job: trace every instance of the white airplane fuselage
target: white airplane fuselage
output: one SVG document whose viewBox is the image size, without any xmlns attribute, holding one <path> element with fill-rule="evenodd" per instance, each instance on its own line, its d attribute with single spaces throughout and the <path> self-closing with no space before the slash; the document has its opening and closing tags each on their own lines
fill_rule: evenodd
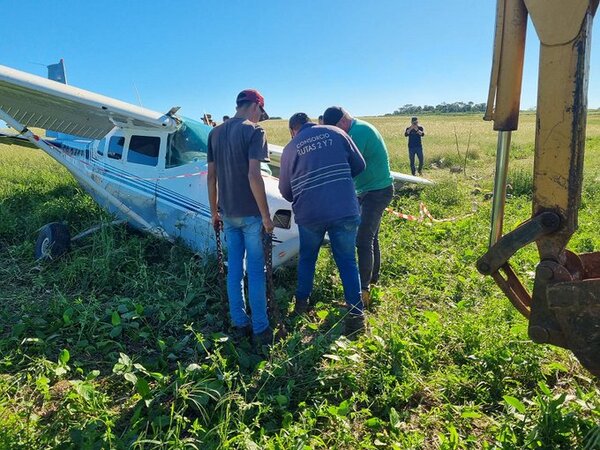
<svg viewBox="0 0 600 450">
<path fill-rule="evenodd" d="M 216 245 L 208 199 L 206 152 L 194 151 L 189 161 L 174 163 L 168 149 L 174 134 L 139 128 L 115 128 L 103 140 L 56 141 L 49 154 L 66 167 L 99 205 L 118 218 L 123 219 L 133 226 L 168 238 L 180 240 L 193 250 L 201 253 L 214 252 Z M 273 235 L 273 266 L 277 267 L 290 261 L 297 255 L 299 247 L 298 231 L 292 216 L 290 229 L 276 228 Z M 279 211 L 288 211 L 291 215 L 291 204 L 279 195 L 277 178 L 263 172 L 264 183 L 271 214 L 275 215 Z"/>
</svg>

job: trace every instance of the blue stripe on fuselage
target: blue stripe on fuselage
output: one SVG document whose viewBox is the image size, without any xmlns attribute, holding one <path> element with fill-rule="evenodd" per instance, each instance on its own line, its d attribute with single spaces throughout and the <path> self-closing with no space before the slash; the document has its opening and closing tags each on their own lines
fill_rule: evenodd
<svg viewBox="0 0 600 450">
<path fill-rule="evenodd" d="M 139 190 L 178 206 L 184 209 L 199 213 L 206 217 L 211 217 L 210 211 L 207 206 L 193 200 L 169 189 L 163 187 L 159 184 L 144 180 L 127 172 L 104 163 L 98 164 L 105 173 L 106 177 L 114 180 L 120 183 Z"/>
</svg>

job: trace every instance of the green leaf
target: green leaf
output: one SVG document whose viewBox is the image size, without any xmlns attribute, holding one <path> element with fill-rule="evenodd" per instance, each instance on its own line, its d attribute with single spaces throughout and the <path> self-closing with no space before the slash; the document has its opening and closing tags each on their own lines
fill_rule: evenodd
<svg viewBox="0 0 600 450">
<path fill-rule="evenodd" d="M 61 376 L 67 373 L 68 371 L 68 366 L 59 366 L 54 369 L 54 371 L 55 375 L 60 376 Z"/>
<path fill-rule="evenodd" d="M 118 362 L 124 365 L 125 366 L 129 366 L 131 365 L 131 361 L 130 357 L 126 354 L 121 352 L 120 354 L 119 352 L 119 358 Z"/>
<path fill-rule="evenodd" d="M 348 359 L 356 363 L 360 363 L 361 362 L 361 358 L 359 354 L 355 353 L 352 354 L 347 356 Z"/>
<path fill-rule="evenodd" d="M 66 365 L 70 359 L 70 354 L 68 350 L 66 349 L 62 349 L 59 355 L 59 362 L 64 365 Z"/>
<path fill-rule="evenodd" d="M 287 396 L 280 394 L 278 396 L 277 394 L 275 398 L 280 407 L 281 406 L 284 406 L 288 404 L 289 400 Z"/>
<path fill-rule="evenodd" d="M 337 411 L 338 415 L 342 416 L 346 416 L 350 411 L 350 406 L 348 400 L 345 400 L 338 406 Z"/>
<path fill-rule="evenodd" d="M 482 417 L 482 414 L 478 412 L 474 411 L 464 411 L 461 413 L 461 417 L 464 418 L 471 418 L 473 419 Z"/>
<path fill-rule="evenodd" d="M 121 324 L 121 318 L 118 312 L 117 311 L 113 311 L 111 318 L 112 325 L 115 327 Z"/>
<path fill-rule="evenodd" d="M 543 381 L 539 381 L 538 384 L 538 386 L 543 393 L 548 396 L 550 396 L 552 393 L 550 389 L 548 387 Z"/>
<path fill-rule="evenodd" d="M 78 382 L 76 383 L 75 384 L 75 389 L 78 394 L 85 400 L 89 402 L 93 397 L 95 391 L 94 386 L 90 383 L 82 382 Z"/>
<path fill-rule="evenodd" d="M 66 326 L 67 325 L 71 325 L 72 323 L 71 317 L 73 313 L 73 309 L 71 308 L 67 308 L 63 314 L 63 320 Z"/>
<path fill-rule="evenodd" d="M 502 397 L 506 403 L 511 406 L 517 411 L 522 414 L 524 414 L 526 410 L 525 406 L 521 401 L 516 398 L 511 396 L 506 395 Z"/>
<path fill-rule="evenodd" d="M 85 378 L 86 381 L 90 381 L 96 378 L 100 375 L 100 371 L 98 370 L 91 370 Z"/>
<path fill-rule="evenodd" d="M 135 384 L 138 394 L 143 398 L 147 398 L 150 394 L 150 388 L 148 383 L 145 379 L 141 378 L 138 378 L 136 384 Z"/>
<path fill-rule="evenodd" d="M 565 372 L 565 373 L 569 372 L 569 369 L 563 364 L 559 362 L 552 362 L 547 365 L 548 369 L 553 370 L 559 372 Z"/>
<path fill-rule="evenodd" d="M 120 325 L 115 327 L 114 327 L 109 334 L 112 338 L 119 336 L 122 332 L 122 326 Z"/>
<path fill-rule="evenodd" d="M 186 372 L 200 371 L 201 370 L 201 366 L 195 363 L 192 363 L 187 366 L 185 370 L 186 370 Z"/>
<path fill-rule="evenodd" d="M 324 320 L 328 317 L 329 313 L 329 311 L 325 310 L 320 310 L 316 313 L 319 318 L 319 319 Z"/>
<path fill-rule="evenodd" d="M 383 423 L 380 419 L 376 417 L 371 417 L 373 418 L 370 418 L 365 421 L 365 425 L 370 428 L 376 428 L 380 427 Z"/>
<path fill-rule="evenodd" d="M 391 407 L 390 410 L 389 417 L 390 421 L 390 425 L 394 428 L 398 428 L 400 427 L 402 422 L 398 413 L 395 409 L 395 408 Z"/>
<path fill-rule="evenodd" d="M 132 384 L 137 385 L 137 383 L 138 379 L 136 375 L 130 372 L 128 372 L 124 374 L 124 378 L 128 381 L 130 381 Z"/>
</svg>

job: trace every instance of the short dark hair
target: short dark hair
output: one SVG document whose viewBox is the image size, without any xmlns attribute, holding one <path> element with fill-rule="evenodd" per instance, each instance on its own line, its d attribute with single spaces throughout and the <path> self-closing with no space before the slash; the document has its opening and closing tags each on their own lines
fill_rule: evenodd
<svg viewBox="0 0 600 450">
<path fill-rule="evenodd" d="M 294 130 L 294 129 L 298 128 L 307 123 L 310 122 L 310 119 L 307 114 L 306 114 L 302 112 L 298 112 L 291 116 L 289 120 L 289 128 Z"/>
<path fill-rule="evenodd" d="M 343 108 L 339 106 L 333 106 L 326 109 L 323 115 L 323 121 L 325 125 L 331 125 L 335 126 L 342 118 L 344 116 L 345 112 Z"/>
<path fill-rule="evenodd" d="M 417 122 L 418 120 L 418 118 L 416 117 L 412 117 L 411 120 L 411 122 Z"/>
<path fill-rule="evenodd" d="M 243 109 L 257 102 L 247 101 L 242 101 L 237 103 L 236 102 L 237 108 L 238 109 Z"/>
</svg>

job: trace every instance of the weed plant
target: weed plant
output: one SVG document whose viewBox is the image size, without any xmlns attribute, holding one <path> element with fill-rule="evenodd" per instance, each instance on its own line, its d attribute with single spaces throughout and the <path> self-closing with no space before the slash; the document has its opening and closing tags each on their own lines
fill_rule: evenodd
<svg viewBox="0 0 600 450">
<path fill-rule="evenodd" d="M 290 334 L 267 353 L 256 353 L 247 341 L 235 345 L 225 334 L 224 295 L 214 261 L 201 259 L 179 244 L 174 245 L 129 232 L 125 227 L 108 227 L 87 238 L 61 259 L 42 265 L 32 260 L 35 231 L 46 222 L 65 219 L 74 234 L 108 218 L 64 170 L 39 151 L 15 145 L 0 145 L 0 449 L 358 449 L 556 449 L 600 449 L 600 386 L 567 351 L 531 343 L 527 338 L 527 324 L 490 280 L 475 270 L 476 259 L 486 250 L 490 204 L 485 194 L 492 187 L 494 135 L 469 116 L 420 118 L 428 132 L 425 155 L 453 153 L 454 131 L 473 129 L 472 147 L 479 156 L 468 163 L 472 176 L 427 167 L 425 175 L 438 181 L 433 188 L 399 187 L 391 207 L 416 216 L 423 201 L 436 219 L 455 217 L 454 221 L 431 224 L 407 221 L 386 214 L 381 228 L 382 268 L 381 281 L 373 290 L 374 305 L 368 314 L 368 332 L 352 343 L 340 336 L 343 292 L 328 248 L 319 257 L 313 299 L 317 306 L 312 314 L 285 321 Z M 600 140 L 589 139 L 580 230 L 569 245 L 577 252 L 600 249 L 597 167 Z M 513 196 L 507 200 L 506 230 L 512 229 L 530 216 L 530 181 L 512 172 Z M 378 118 L 374 121 L 390 144 L 393 166 L 407 168 L 402 156 L 404 118 Z M 296 271 L 286 268 L 275 275 L 276 298 L 283 312 L 290 309 Z M 532 246 L 519 251 L 511 261 L 530 289 L 538 256 Z M 267 123 L 268 133 L 284 145 L 285 121 Z M 590 116 L 588 132 L 600 136 L 598 118 Z M 533 117 L 524 116 L 521 128 L 532 129 Z M 534 137 L 515 136 L 526 147 Z"/>
</svg>

